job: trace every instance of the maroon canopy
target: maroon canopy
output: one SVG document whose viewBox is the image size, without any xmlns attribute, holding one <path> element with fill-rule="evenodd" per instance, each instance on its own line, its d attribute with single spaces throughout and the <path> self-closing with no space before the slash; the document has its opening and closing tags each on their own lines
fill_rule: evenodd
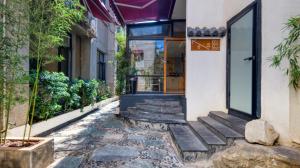
<svg viewBox="0 0 300 168">
<path fill-rule="evenodd" d="M 108 22 L 115 22 L 115 21 L 108 11 L 103 3 L 99 0 L 81 0 L 81 1 L 86 7 L 93 15 L 95 17 L 101 20 Z"/>
<path fill-rule="evenodd" d="M 166 20 L 171 18 L 175 2 L 175 0 L 110 0 L 111 5 L 115 12 L 121 24 L 129 24 L 139 22 L 149 21 L 153 21 Z"/>
</svg>

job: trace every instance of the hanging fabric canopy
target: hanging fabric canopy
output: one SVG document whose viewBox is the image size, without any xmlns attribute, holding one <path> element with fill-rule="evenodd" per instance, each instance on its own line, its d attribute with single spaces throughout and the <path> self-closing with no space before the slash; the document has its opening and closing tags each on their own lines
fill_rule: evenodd
<svg viewBox="0 0 300 168">
<path fill-rule="evenodd" d="M 110 0 L 110 2 L 111 6 L 115 13 L 118 18 L 119 21 L 122 25 L 127 24 L 131 24 L 139 22 L 152 21 L 167 20 L 171 18 L 176 0 Z"/>
<path fill-rule="evenodd" d="M 107 22 L 116 23 L 115 19 L 111 16 L 109 12 L 106 8 L 104 4 L 99 0 L 81 0 L 81 2 L 85 7 L 86 5 L 87 10 L 89 10 L 93 15 L 95 17 L 99 19 Z"/>
</svg>

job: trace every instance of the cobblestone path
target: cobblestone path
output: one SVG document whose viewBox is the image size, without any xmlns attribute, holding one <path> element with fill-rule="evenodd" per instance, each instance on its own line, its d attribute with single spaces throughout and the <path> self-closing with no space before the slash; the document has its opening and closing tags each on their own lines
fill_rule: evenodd
<svg viewBox="0 0 300 168">
<path fill-rule="evenodd" d="M 168 132 L 149 130 L 141 129 L 143 128 L 132 127 L 113 115 L 119 102 L 115 102 L 106 106 L 102 109 L 63 129 L 53 133 L 48 137 L 53 137 L 55 141 L 55 162 L 48 168 L 74 168 L 78 167 L 85 168 L 103 167 L 114 168 L 144 168 L 161 167 L 165 168 L 188 167 L 182 163 L 173 146 L 171 138 Z"/>
</svg>

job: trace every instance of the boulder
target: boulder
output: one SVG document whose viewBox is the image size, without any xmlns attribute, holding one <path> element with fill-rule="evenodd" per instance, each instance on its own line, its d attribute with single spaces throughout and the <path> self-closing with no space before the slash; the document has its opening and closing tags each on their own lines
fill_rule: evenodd
<svg viewBox="0 0 300 168">
<path fill-rule="evenodd" d="M 274 144 L 274 142 L 278 139 L 279 135 L 275 130 L 272 125 L 271 125 L 266 121 L 259 119 L 261 120 L 254 120 L 247 123 L 245 129 L 245 136 L 246 140 L 250 143 L 256 143 L 258 144 L 270 146 Z"/>
<path fill-rule="evenodd" d="M 300 167 L 300 151 L 291 148 L 279 146 L 273 147 L 246 143 L 245 141 L 238 141 L 235 146 L 227 149 L 212 156 L 213 167 L 216 168 L 281 168 Z"/>
</svg>

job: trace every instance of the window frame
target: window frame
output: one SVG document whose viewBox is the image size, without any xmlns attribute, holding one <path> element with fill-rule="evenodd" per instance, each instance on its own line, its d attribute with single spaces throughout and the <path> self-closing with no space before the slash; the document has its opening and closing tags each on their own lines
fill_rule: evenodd
<svg viewBox="0 0 300 168">
<path fill-rule="evenodd" d="M 105 53 L 98 49 L 97 52 L 97 76 L 98 80 L 105 81 L 106 81 L 106 66 Z"/>
</svg>

